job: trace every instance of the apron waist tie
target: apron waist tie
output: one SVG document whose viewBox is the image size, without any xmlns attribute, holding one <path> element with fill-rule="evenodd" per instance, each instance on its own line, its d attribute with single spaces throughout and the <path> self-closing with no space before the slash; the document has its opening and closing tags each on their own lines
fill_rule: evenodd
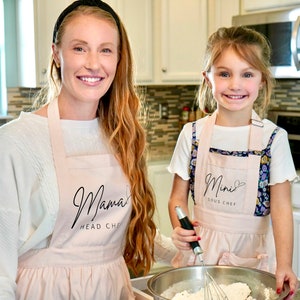
<svg viewBox="0 0 300 300">
<path fill-rule="evenodd" d="M 236 233 L 262 234 L 266 234 L 271 226 L 270 218 L 269 214 L 268 216 L 260 217 L 243 214 L 238 214 L 219 212 L 216 215 L 216 212 L 197 206 L 194 211 L 195 211 L 195 219 L 204 227 L 223 232 Z"/>
<path fill-rule="evenodd" d="M 107 263 L 114 261 L 118 259 L 123 255 L 119 245 L 110 245 L 108 246 L 94 246 L 67 248 L 61 248 L 51 247 L 47 248 L 30 250 L 19 258 L 19 267 L 23 268 L 42 267 L 51 266 L 82 265 L 87 265 Z"/>
</svg>

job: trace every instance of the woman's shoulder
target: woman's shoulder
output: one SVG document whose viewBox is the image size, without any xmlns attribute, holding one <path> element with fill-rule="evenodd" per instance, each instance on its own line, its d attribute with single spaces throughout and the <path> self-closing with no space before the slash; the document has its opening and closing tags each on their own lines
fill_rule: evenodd
<svg viewBox="0 0 300 300">
<path fill-rule="evenodd" d="M 14 145 L 23 145 L 39 142 L 45 138 L 43 138 L 48 130 L 47 119 L 29 112 L 21 112 L 19 117 L 5 124 L 0 127 L 0 144 L 5 145 L 8 147 Z"/>
<path fill-rule="evenodd" d="M 34 128 L 39 128 L 47 125 L 47 118 L 34 114 L 30 112 L 21 112 L 19 116 L 19 117 L 16 118 L 5 124 L 0 127 L 0 135 L 4 135 L 13 133 L 18 134 L 23 134 L 33 129 Z"/>
</svg>

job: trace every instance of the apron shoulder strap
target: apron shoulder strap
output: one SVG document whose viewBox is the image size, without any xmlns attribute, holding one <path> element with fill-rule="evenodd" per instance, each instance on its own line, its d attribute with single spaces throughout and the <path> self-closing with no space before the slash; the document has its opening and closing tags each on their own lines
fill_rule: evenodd
<svg viewBox="0 0 300 300">
<path fill-rule="evenodd" d="M 189 181 L 191 196 L 194 203 L 195 205 L 194 187 L 195 175 L 195 171 L 197 158 L 198 142 L 196 139 L 196 122 L 193 122 L 192 125 L 192 139 L 191 154 L 189 166 L 189 177 L 190 177 Z"/>
</svg>

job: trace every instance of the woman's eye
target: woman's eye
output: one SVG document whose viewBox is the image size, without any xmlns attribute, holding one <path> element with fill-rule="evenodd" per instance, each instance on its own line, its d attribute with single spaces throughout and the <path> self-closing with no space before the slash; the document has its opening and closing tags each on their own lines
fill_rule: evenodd
<svg viewBox="0 0 300 300">
<path fill-rule="evenodd" d="M 251 73 L 245 73 L 244 76 L 245 78 L 249 78 L 253 77 L 253 74 Z"/>
<path fill-rule="evenodd" d="M 112 53 L 112 50 L 109 48 L 104 48 L 103 47 L 102 52 L 107 53 Z"/>
<path fill-rule="evenodd" d="M 78 52 L 82 52 L 85 50 L 81 47 L 74 47 L 74 50 Z"/>
</svg>

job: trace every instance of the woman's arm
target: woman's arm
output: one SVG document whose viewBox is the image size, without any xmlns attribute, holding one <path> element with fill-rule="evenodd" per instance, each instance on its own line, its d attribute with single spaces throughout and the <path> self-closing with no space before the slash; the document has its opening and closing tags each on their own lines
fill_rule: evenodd
<svg viewBox="0 0 300 300">
<path fill-rule="evenodd" d="M 0 177 L 0 299 L 10 300 L 15 299 L 16 282 L 18 255 L 19 218 L 20 218 L 18 203 L 18 193 L 15 181 L 15 174 L 10 160 L 7 155 L 4 155 L 3 144 L 0 148 L 0 162 L 2 173 Z"/>
</svg>

